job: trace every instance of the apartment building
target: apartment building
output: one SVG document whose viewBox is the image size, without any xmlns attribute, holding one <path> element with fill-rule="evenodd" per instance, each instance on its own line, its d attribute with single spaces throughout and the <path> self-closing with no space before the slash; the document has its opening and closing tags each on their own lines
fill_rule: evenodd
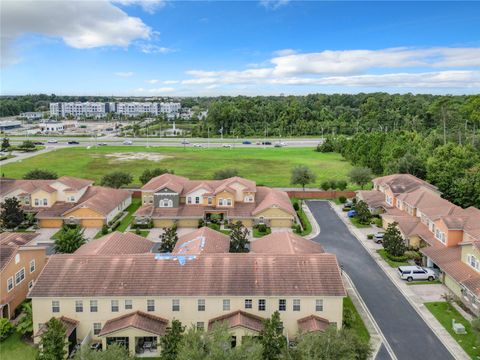
<svg viewBox="0 0 480 360">
<path fill-rule="evenodd" d="M 53 116 L 64 117 L 68 116 L 81 117 L 91 117 L 100 118 L 104 117 L 109 113 L 114 113 L 126 116 L 138 116 L 144 114 L 149 114 L 153 116 L 156 116 L 160 114 L 175 115 L 181 108 L 181 104 L 172 102 L 161 103 L 157 102 L 87 102 L 59 102 L 55 103 L 50 103 L 50 115 Z"/>
<path fill-rule="evenodd" d="M 153 221 L 154 226 L 159 227 L 171 226 L 175 224 L 180 227 L 197 227 L 200 220 L 209 220 L 212 216 L 219 217 L 223 220 L 240 221 L 248 227 L 258 224 L 263 224 L 273 227 L 290 228 L 295 222 L 296 214 L 288 196 L 285 192 L 265 187 L 259 186 L 253 181 L 237 177 L 221 180 L 191 180 L 187 178 L 171 174 L 164 174 L 152 179 L 141 188 L 142 196 L 142 205 L 134 214 L 136 223 L 146 223 Z"/>
<path fill-rule="evenodd" d="M 31 245 L 32 240 L 39 234 L 31 233 L 20 233 L 2 232 L 0 238 L 0 317 L 9 319 L 14 317 L 16 311 L 25 299 L 44 266 L 46 261 L 46 253 L 45 248 Z"/>
<path fill-rule="evenodd" d="M 105 116 L 109 112 L 113 111 L 110 103 L 98 102 L 60 102 L 58 103 L 50 103 L 50 115 L 52 116 L 65 117 L 70 115 L 76 117 L 80 117 L 84 116 L 100 118 Z"/>
<path fill-rule="evenodd" d="M 411 175 L 405 174 L 395 174 L 374 179 L 373 184 L 374 189 L 370 191 L 357 191 L 357 198 L 365 201 L 373 211 L 381 214 L 385 228 L 391 223 L 396 222 L 408 246 L 419 248 L 424 257 L 424 266 L 439 269 L 442 282 L 476 314 L 480 314 L 480 210 L 473 207 L 463 209 L 442 198 L 440 193 L 436 187 Z"/>
<path fill-rule="evenodd" d="M 7 198 L 16 197 L 25 211 L 35 213 L 40 227 L 51 228 L 61 227 L 64 223 L 71 224 L 78 224 L 84 227 L 100 227 L 111 220 L 131 204 L 131 193 L 126 190 L 96 186 L 92 186 L 94 181 L 64 176 L 54 180 L 32 180 L 0 179 L 0 202 Z"/>
<path fill-rule="evenodd" d="M 178 319 L 185 325 L 208 330 L 218 323 L 227 323 L 232 335 L 232 344 L 241 344 L 243 336 L 257 336 L 263 327 L 263 320 L 279 310 L 284 333 L 290 339 L 305 331 L 321 331 L 330 326 L 342 327 L 342 299 L 346 294 L 335 255 L 324 252 L 321 246 L 291 233 L 277 233 L 255 240 L 256 247 L 249 253 L 229 253 L 229 237 L 209 228 L 201 228 L 180 237 L 172 253 L 155 253 L 156 244 L 134 234 L 114 233 L 84 245 L 75 254 L 53 255 L 28 296 L 32 299 L 34 334 L 40 334 L 44 325 L 53 316 L 64 321 L 68 329 L 66 334 L 71 340 L 96 342 L 101 341 L 104 349 L 114 342 L 126 345 L 132 355 L 159 356 L 160 348 L 159 340 L 173 319 Z"/>
</svg>

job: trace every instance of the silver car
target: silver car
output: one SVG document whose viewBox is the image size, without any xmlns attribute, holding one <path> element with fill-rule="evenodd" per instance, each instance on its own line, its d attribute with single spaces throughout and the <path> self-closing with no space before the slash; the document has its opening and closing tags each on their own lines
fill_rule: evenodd
<svg viewBox="0 0 480 360">
<path fill-rule="evenodd" d="M 406 280 L 410 282 L 414 280 L 425 280 L 432 281 L 436 279 L 436 273 L 432 270 L 428 268 L 424 268 L 419 266 L 398 266 L 398 272 L 401 279 Z"/>
</svg>

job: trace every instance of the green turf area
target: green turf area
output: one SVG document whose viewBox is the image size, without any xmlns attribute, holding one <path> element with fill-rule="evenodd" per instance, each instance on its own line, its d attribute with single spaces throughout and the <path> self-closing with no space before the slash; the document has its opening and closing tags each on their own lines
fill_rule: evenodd
<svg viewBox="0 0 480 360">
<path fill-rule="evenodd" d="M 134 231 L 131 231 L 131 233 L 136 234 L 140 236 L 144 237 L 146 238 L 150 232 L 149 230 L 140 230 L 139 234 L 136 233 L 138 232 Z"/>
<path fill-rule="evenodd" d="M 382 258 L 382 259 L 388 263 L 391 267 L 396 268 L 400 266 L 407 266 L 411 265 L 410 263 L 406 262 L 398 262 L 390 260 L 387 256 L 386 250 L 384 249 L 381 249 L 377 250 L 377 252 Z"/>
<path fill-rule="evenodd" d="M 424 281 L 415 281 L 407 282 L 407 285 L 411 286 L 414 285 L 424 285 L 437 284 L 441 284 L 441 281 L 437 280 L 430 281 L 426 280 Z"/>
<path fill-rule="evenodd" d="M 345 297 L 343 300 L 343 304 L 344 322 L 345 320 L 345 314 L 349 313 L 350 315 L 349 328 L 355 332 L 362 340 L 369 341 L 370 339 L 370 335 L 360 315 L 354 305 L 350 297 Z"/>
<path fill-rule="evenodd" d="M 248 148 L 234 149 L 212 148 L 208 149 L 202 148 L 154 147 L 149 148 L 136 146 L 131 147 L 109 146 L 88 149 L 84 147 L 65 148 L 42 154 L 26 159 L 21 162 L 7 164 L 1 168 L 5 177 L 20 178 L 28 171 L 35 168 L 48 169 L 56 172 L 59 176 L 67 175 L 93 179 L 98 182 L 104 174 L 116 170 L 121 170 L 131 173 L 134 177 L 134 185 L 140 185 L 138 178 L 144 169 L 157 167 L 173 169 L 176 174 L 188 177 L 192 179 L 211 179 L 216 170 L 228 168 L 236 168 L 239 172 L 240 176 L 254 180 L 259 184 L 276 187 L 293 187 L 290 183 L 291 169 L 297 165 L 307 165 L 317 176 L 316 183 L 306 187 L 318 187 L 321 182 L 327 180 L 347 180 L 347 174 L 351 167 L 348 161 L 344 160 L 340 154 L 332 153 L 320 153 L 311 148 Z M 125 160 L 124 155 L 121 159 L 110 156 L 121 153 L 129 153 L 133 155 L 161 155 L 166 157 L 156 161 L 145 159 Z M 355 185 L 349 183 L 350 189 L 357 189 Z"/>
<path fill-rule="evenodd" d="M 458 343 L 472 359 L 476 359 L 480 358 L 480 345 L 477 341 L 477 338 L 472 331 L 471 324 L 450 304 L 446 302 L 428 302 L 424 304 L 427 308 Z M 455 319 L 455 322 L 463 324 L 467 333 L 465 334 L 456 334 L 452 328 L 452 319 Z"/>
<path fill-rule="evenodd" d="M 141 205 L 141 199 L 137 198 L 133 198 L 131 203 L 127 209 L 126 209 L 128 213 L 122 220 L 120 225 L 114 231 L 125 232 L 133 219 L 133 214 Z"/>
<path fill-rule="evenodd" d="M 22 341 L 20 333 L 14 332 L 6 339 L 2 342 L 0 342 L 0 359 L 5 360 L 11 359 L 20 360 L 35 360 L 37 356 L 37 350 L 32 346 Z"/>
<path fill-rule="evenodd" d="M 253 237 L 257 238 L 265 236 L 271 233 L 271 228 L 267 227 L 266 230 L 266 232 L 261 232 L 257 229 L 259 228 L 254 227 L 252 231 L 252 233 Z"/>
</svg>

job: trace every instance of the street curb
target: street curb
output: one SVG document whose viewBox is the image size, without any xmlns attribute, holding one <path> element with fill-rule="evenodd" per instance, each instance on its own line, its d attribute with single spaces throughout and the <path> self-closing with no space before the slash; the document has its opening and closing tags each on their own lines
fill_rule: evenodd
<svg viewBox="0 0 480 360">
<path fill-rule="evenodd" d="M 355 237 L 388 277 L 395 286 L 402 294 L 425 323 L 432 331 L 455 359 L 462 360 L 471 359 L 456 341 L 451 336 L 448 332 L 438 321 L 433 315 L 428 319 L 419 307 L 401 287 L 397 283 L 389 272 L 385 270 L 388 265 L 383 262 L 380 257 L 376 257 L 372 252 L 357 235 L 355 232 L 351 230 L 352 224 L 348 223 L 343 217 L 338 215 L 337 211 L 329 200 L 329 205 L 346 226 L 350 233 Z M 439 332 L 436 328 L 431 325 L 432 320 L 439 325 L 439 328 L 444 330 L 443 334 Z M 444 341 L 444 337 L 448 337 L 455 345 L 456 349 L 453 349 L 449 342 Z"/>
<path fill-rule="evenodd" d="M 308 239 L 312 239 L 320 234 L 321 229 L 320 228 L 318 224 L 314 218 L 313 215 L 308 207 L 305 202 L 306 201 L 302 201 L 302 208 L 306 215 L 312 227 L 312 232 L 304 237 L 304 238 Z"/>
</svg>

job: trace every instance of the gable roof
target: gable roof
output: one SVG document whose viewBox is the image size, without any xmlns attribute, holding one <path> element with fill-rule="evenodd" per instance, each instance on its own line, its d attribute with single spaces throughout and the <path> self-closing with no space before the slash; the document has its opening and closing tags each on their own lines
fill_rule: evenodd
<svg viewBox="0 0 480 360">
<path fill-rule="evenodd" d="M 79 190 L 85 187 L 93 184 L 95 182 L 92 180 L 84 179 L 68 176 L 63 176 L 55 180 L 65 185 L 69 188 L 75 190 Z"/>
<path fill-rule="evenodd" d="M 230 239 L 227 235 L 207 227 L 203 227 L 185 235 L 180 236 L 171 254 L 179 255 L 209 253 L 228 253 L 230 246 Z"/>
<path fill-rule="evenodd" d="M 31 242 L 31 241 L 40 234 L 34 233 L 22 233 L 8 232 L 4 232 L 0 234 L 0 270 L 2 270 L 10 261 L 16 253 L 21 247 L 26 245 Z"/>
<path fill-rule="evenodd" d="M 383 186 L 388 186 L 394 194 L 399 194 L 412 191 L 422 186 L 423 186 L 432 190 L 438 192 L 438 188 L 435 186 L 410 174 L 393 174 L 373 179 L 372 182 L 378 185 Z"/>
<path fill-rule="evenodd" d="M 79 323 L 79 321 L 63 316 L 57 319 L 60 320 L 63 325 L 65 329 L 65 336 L 68 338 L 74 330 L 75 330 Z M 37 332 L 34 336 L 35 337 L 41 336 L 47 329 L 46 325 L 42 324 Z"/>
<path fill-rule="evenodd" d="M 172 174 L 166 173 L 159 176 L 153 178 L 148 182 L 142 186 L 141 190 L 148 190 L 155 191 L 160 189 L 163 187 L 167 187 L 174 191 L 180 193 L 183 188 L 183 183 L 190 181 L 187 178 Z"/>
<path fill-rule="evenodd" d="M 130 232 L 123 233 L 119 232 L 112 232 L 112 233 L 91 241 L 83 245 L 75 251 L 75 254 L 82 255 L 108 255 L 131 254 L 149 253 L 154 245 L 153 242 L 143 237 Z"/>
<path fill-rule="evenodd" d="M 301 333 L 307 332 L 322 331 L 322 332 L 326 330 L 330 324 L 328 320 L 324 318 L 315 315 L 311 315 L 297 320 L 300 334 Z"/>
<path fill-rule="evenodd" d="M 145 254 L 113 255 L 93 255 L 57 254 L 52 256 L 30 291 L 29 297 L 118 296 L 238 296 L 246 295 L 259 296 L 281 295 L 328 296 L 346 296 L 338 263 L 335 255 L 326 253 L 309 255 L 261 254 L 250 253 L 244 254 L 204 254 L 200 256 L 192 256 L 182 262 L 180 257 L 149 253 Z"/>
<path fill-rule="evenodd" d="M 104 336 L 117 331 L 131 327 L 154 334 L 160 335 L 164 335 L 169 320 L 140 311 L 136 311 L 107 321 L 101 330 L 98 336 Z"/>
<path fill-rule="evenodd" d="M 50 193 L 58 191 L 50 185 L 59 182 L 65 185 L 69 188 L 76 190 L 80 189 L 93 184 L 93 181 L 84 179 L 67 176 L 63 176 L 53 180 L 34 180 L 12 179 L 0 179 L 0 196 L 4 196 L 15 190 L 20 189 L 26 193 L 30 194 L 38 190 L 43 190 Z"/>
<path fill-rule="evenodd" d="M 250 243 L 251 252 L 260 253 L 271 253 L 294 254 L 301 254 L 324 253 L 323 247 L 318 243 L 307 239 L 288 231 L 284 231 L 280 232 L 275 232 L 255 240 Z"/>
<path fill-rule="evenodd" d="M 123 201 L 132 196 L 128 190 L 96 186 L 93 186 L 88 188 L 84 195 L 79 200 L 75 206 L 61 214 L 67 216 L 71 212 L 79 208 L 88 208 L 98 213 L 106 216 L 113 210 Z"/>
<path fill-rule="evenodd" d="M 270 188 L 264 187 L 257 187 L 257 195 L 259 203 L 255 209 L 252 214 L 255 215 L 265 210 L 276 206 L 293 216 L 296 215 L 295 211 L 286 192 Z"/>
<path fill-rule="evenodd" d="M 212 330 L 216 323 L 227 323 L 228 328 L 241 327 L 246 328 L 253 331 L 259 332 L 263 330 L 263 323 L 265 319 L 261 317 L 241 310 L 235 311 L 209 320 L 208 329 Z"/>
</svg>

